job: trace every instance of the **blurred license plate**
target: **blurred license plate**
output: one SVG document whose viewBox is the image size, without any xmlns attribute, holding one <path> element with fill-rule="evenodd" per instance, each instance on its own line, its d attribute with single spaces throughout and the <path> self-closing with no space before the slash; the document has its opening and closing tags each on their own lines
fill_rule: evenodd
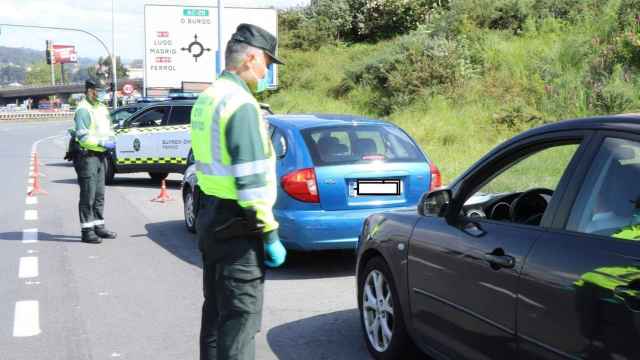
<svg viewBox="0 0 640 360">
<path fill-rule="evenodd" d="M 401 180 L 371 180 L 357 180 L 355 186 L 355 196 L 378 195 L 382 195 L 397 196 L 401 194 Z"/>
</svg>

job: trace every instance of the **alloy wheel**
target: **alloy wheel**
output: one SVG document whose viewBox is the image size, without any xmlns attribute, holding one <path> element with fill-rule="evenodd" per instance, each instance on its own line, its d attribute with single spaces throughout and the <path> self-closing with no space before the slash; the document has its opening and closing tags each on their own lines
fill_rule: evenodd
<svg viewBox="0 0 640 360">
<path fill-rule="evenodd" d="M 186 193 L 184 203 L 184 210 L 185 220 L 188 228 L 193 228 L 194 226 L 195 219 L 194 212 L 194 206 L 193 195 L 190 191 Z"/>
<path fill-rule="evenodd" d="M 392 338 L 395 318 L 394 313 L 392 293 L 388 282 L 381 271 L 373 269 L 368 275 L 364 283 L 362 298 L 362 307 L 364 323 L 369 342 L 376 351 L 383 352 L 389 348 Z"/>
</svg>

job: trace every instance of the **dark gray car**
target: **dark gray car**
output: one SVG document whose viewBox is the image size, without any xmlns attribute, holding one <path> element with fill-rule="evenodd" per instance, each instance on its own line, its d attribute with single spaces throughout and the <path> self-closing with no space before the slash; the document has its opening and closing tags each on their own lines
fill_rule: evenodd
<svg viewBox="0 0 640 360">
<path fill-rule="evenodd" d="M 357 272 L 358 300 L 362 325 L 370 352 L 377 359 L 403 359 L 414 346 L 436 358 L 493 359 L 640 359 L 640 195 L 640 116 L 630 115 L 584 119 L 556 123 L 525 132 L 497 147 L 444 189 L 425 194 L 415 211 L 374 214 L 365 221 L 359 242 Z"/>
</svg>

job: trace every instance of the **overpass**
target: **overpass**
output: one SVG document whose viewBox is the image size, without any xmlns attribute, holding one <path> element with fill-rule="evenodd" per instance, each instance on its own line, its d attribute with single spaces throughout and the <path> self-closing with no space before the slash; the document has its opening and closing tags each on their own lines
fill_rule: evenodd
<svg viewBox="0 0 640 360">
<path fill-rule="evenodd" d="M 21 86 L 1 87 L 0 90 L 0 105 L 4 105 L 17 102 L 21 103 L 30 98 L 34 100 L 34 108 L 39 100 L 48 100 L 50 96 L 55 96 L 63 100 L 63 102 L 67 102 L 69 97 L 73 94 L 84 93 L 84 82 L 80 82 L 78 83 L 74 83 L 62 85 Z"/>
</svg>

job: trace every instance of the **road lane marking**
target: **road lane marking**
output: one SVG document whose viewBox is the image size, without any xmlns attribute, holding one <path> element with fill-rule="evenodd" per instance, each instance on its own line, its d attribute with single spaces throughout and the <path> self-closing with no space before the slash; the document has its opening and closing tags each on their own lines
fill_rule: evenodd
<svg viewBox="0 0 640 360">
<path fill-rule="evenodd" d="M 32 256 L 27 257 L 21 257 L 19 265 L 19 275 L 18 275 L 20 279 L 33 278 L 38 277 L 39 271 L 38 261 L 38 257 Z"/>
<path fill-rule="evenodd" d="M 13 337 L 28 337 L 37 335 L 41 333 L 39 321 L 39 302 L 36 300 L 25 300 L 16 302 L 14 316 L 14 320 Z"/>
<path fill-rule="evenodd" d="M 37 197 L 33 196 L 27 196 L 25 202 L 28 205 L 33 205 L 38 204 L 38 200 Z"/>
<path fill-rule="evenodd" d="M 40 252 L 37 250 L 27 250 L 28 255 L 29 254 L 33 254 L 38 253 Z"/>
<path fill-rule="evenodd" d="M 37 210 L 29 209 L 31 210 L 25 210 L 24 219 L 27 220 L 31 221 L 32 220 L 38 220 L 38 214 Z"/>
<path fill-rule="evenodd" d="M 28 179 L 28 184 L 32 185 L 34 182 L 35 181 L 33 177 L 32 177 Z"/>
<path fill-rule="evenodd" d="M 25 229 L 23 230 L 22 243 L 34 243 L 38 242 L 38 229 L 36 228 L 33 228 L 29 229 Z"/>
<path fill-rule="evenodd" d="M 27 189 L 27 191 L 25 192 L 30 193 L 33 189 L 33 187 L 32 186 L 28 186 Z"/>
</svg>

